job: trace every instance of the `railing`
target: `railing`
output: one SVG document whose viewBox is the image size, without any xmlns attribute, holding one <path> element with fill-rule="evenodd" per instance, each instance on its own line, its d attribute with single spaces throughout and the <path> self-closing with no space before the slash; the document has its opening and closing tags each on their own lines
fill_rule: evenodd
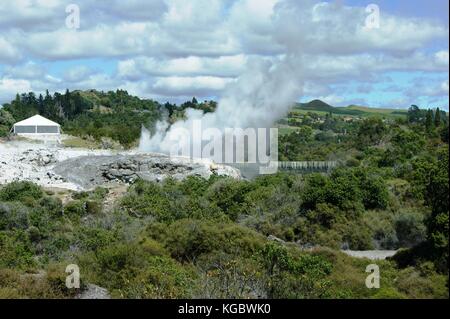
<svg viewBox="0 0 450 319">
<path fill-rule="evenodd" d="M 337 166 L 339 162 L 335 161 L 301 161 L 295 162 L 281 161 L 277 163 L 280 170 L 285 170 L 292 171 L 290 170 L 299 171 L 327 171 L 331 170 Z"/>
<path fill-rule="evenodd" d="M 278 171 L 286 171 L 302 173 L 317 172 L 329 172 L 340 164 L 336 161 L 278 161 Z M 241 170 L 256 170 L 259 168 L 259 164 L 249 163 L 234 163 L 230 165 Z"/>
</svg>

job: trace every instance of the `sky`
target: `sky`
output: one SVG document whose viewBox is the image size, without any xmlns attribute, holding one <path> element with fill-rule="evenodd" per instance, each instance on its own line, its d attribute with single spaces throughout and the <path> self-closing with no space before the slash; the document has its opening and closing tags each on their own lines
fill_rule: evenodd
<svg viewBox="0 0 450 319">
<path fill-rule="evenodd" d="M 144 98 L 181 103 L 195 96 L 199 99 L 219 99 L 222 93 L 258 60 L 277 61 L 295 53 L 294 58 L 302 65 L 297 74 L 303 86 L 298 91 L 297 101 L 321 99 L 335 106 L 355 104 L 375 107 L 408 108 L 412 103 L 424 107 L 439 107 L 448 111 L 449 99 L 449 0 L 338 0 L 321 2 L 312 0 L 116 0 L 18 0 L 14 1 L 0 0 L 0 104 L 10 102 L 18 92 L 50 92 L 81 89 L 115 90 L 126 89 L 131 94 Z M 377 5 L 379 20 L 372 11 L 366 11 L 368 5 Z M 76 23 L 79 9 L 79 25 Z"/>
</svg>

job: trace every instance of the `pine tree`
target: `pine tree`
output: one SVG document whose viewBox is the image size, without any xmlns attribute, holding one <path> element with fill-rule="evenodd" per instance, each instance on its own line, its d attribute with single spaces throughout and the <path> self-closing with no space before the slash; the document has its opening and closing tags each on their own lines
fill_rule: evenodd
<svg viewBox="0 0 450 319">
<path fill-rule="evenodd" d="M 50 95 L 48 90 L 47 89 L 45 94 L 44 101 L 43 109 L 41 114 L 45 117 L 48 117 L 49 113 L 49 111 L 53 102 L 52 96 Z"/>
<path fill-rule="evenodd" d="M 39 94 L 38 103 L 38 112 L 39 114 L 43 114 L 44 110 L 44 100 L 42 94 Z"/>
<path fill-rule="evenodd" d="M 439 127 L 441 123 L 441 118 L 440 109 L 438 108 L 437 107 L 434 120 L 436 128 L 437 127 Z"/>
<path fill-rule="evenodd" d="M 427 112 L 426 116 L 425 127 L 426 125 L 426 129 L 429 133 L 432 130 L 433 126 L 433 112 L 430 108 Z"/>
</svg>

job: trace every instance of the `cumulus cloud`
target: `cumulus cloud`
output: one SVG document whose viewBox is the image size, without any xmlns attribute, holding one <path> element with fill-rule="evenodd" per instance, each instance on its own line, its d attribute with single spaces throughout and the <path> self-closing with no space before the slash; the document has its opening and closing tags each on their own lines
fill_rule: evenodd
<svg viewBox="0 0 450 319">
<path fill-rule="evenodd" d="M 449 64 L 449 51 L 447 50 L 442 50 L 435 53 L 435 61 L 434 59 L 435 64 L 444 68 L 447 68 L 448 70 Z"/>
<path fill-rule="evenodd" d="M 0 35 L 0 62 L 5 63 L 11 62 L 15 62 L 19 60 L 21 55 L 17 49 L 17 48 L 12 45 L 9 41 Z"/>
<path fill-rule="evenodd" d="M 221 91 L 225 88 L 227 84 L 231 83 L 234 79 L 208 76 L 186 77 L 171 76 L 169 77 L 158 78 L 152 87 L 154 92 L 158 94 L 171 95 L 197 95 L 204 96 L 212 93 L 216 93 Z"/>
<path fill-rule="evenodd" d="M 315 4 L 311 1 L 303 1 L 287 0 L 279 3 L 275 12 L 275 19 L 280 32 L 276 32 L 276 38 L 286 42 L 304 52 L 317 53 L 339 54 L 339 55 L 382 51 L 386 53 L 397 54 L 407 54 L 421 48 L 433 39 L 439 38 L 443 39 L 448 37 L 448 28 L 442 25 L 427 21 L 422 19 L 404 18 L 383 13 L 379 28 L 366 28 L 366 22 L 367 14 L 364 7 L 350 7 L 335 3 L 329 3 L 323 2 Z"/>
<path fill-rule="evenodd" d="M 46 72 L 45 68 L 35 62 L 29 61 L 24 64 L 16 66 L 7 66 L 4 72 L 7 77 L 11 78 L 28 79 L 32 79 L 41 78 L 45 76 Z"/>
<path fill-rule="evenodd" d="M 246 60 L 246 56 L 242 55 L 236 55 L 234 56 L 223 56 L 214 58 L 191 56 L 183 58 L 160 60 L 148 57 L 142 57 L 120 61 L 118 65 L 118 72 L 119 76 L 129 79 L 139 79 L 150 76 L 170 76 L 176 74 L 180 76 L 205 76 L 228 77 L 235 77 L 242 73 Z"/>
<path fill-rule="evenodd" d="M 0 101 L 5 101 L 9 100 L 19 92 L 27 92 L 31 90 L 31 85 L 29 81 L 25 80 L 20 80 L 5 78 L 1 79 L 0 80 Z"/>
<path fill-rule="evenodd" d="M 81 65 L 69 69 L 64 72 L 64 77 L 63 75 L 64 80 L 68 81 L 69 82 L 80 82 L 84 81 L 96 72 L 87 66 Z"/>
<path fill-rule="evenodd" d="M 351 79 L 362 84 L 354 90 L 361 94 L 369 94 L 367 82 L 384 81 L 383 74 L 390 72 L 424 72 L 448 75 L 449 60 L 448 49 L 448 26 L 427 19 L 392 15 L 382 10 L 380 28 L 368 29 L 365 25 L 367 14 L 365 7 L 344 5 L 337 2 L 323 2 L 312 0 L 197 0 L 193 1 L 175 0 L 146 1 L 140 0 L 121 1 L 117 0 L 80 1 L 81 28 L 73 31 L 65 26 L 66 6 L 74 1 L 67 0 L 18 0 L 0 2 L 0 63 L 6 66 L 0 72 L 1 81 L 27 81 L 32 89 L 46 87 L 57 89 L 74 88 L 89 88 L 88 85 L 115 88 L 127 88 L 140 95 L 165 99 L 197 95 L 205 96 L 220 96 L 225 88 L 246 71 L 248 60 L 254 57 L 262 57 L 273 62 L 295 51 L 297 57 L 292 63 L 293 68 L 302 70 L 301 78 L 306 79 L 305 94 L 317 97 L 342 96 L 343 92 L 333 92 L 335 85 L 343 85 Z M 84 59 L 110 60 L 118 64 L 115 70 L 93 70 L 83 64 Z M 57 62 L 72 61 L 79 61 L 79 66 L 73 67 L 74 63 L 60 74 L 53 73 L 42 66 Z M 430 87 L 442 87 L 442 76 L 439 81 L 430 83 Z M 424 89 L 422 93 L 432 95 L 432 91 Z"/>
</svg>

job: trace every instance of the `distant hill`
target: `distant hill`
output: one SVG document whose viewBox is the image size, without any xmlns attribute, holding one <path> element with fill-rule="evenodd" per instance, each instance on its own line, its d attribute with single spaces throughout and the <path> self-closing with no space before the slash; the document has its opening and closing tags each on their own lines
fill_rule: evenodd
<svg viewBox="0 0 450 319">
<path fill-rule="evenodd" d="M 336 108 L 320 100 L 316 99 L 307 103 L 300 103 L 298 104 L 299 108 L 306 110 L 310 110 L 327 112 L 332 111 Z"/>
<path fill-rule="evenodd" d="M 407 110 L 392 109 L 384 108 L 373 108 L 364 106 L 352 105 L 345 107 L 335 107 L 330 105 L 325 102 L 316 99 L 307 103 L 299 103 L 293 108 L 296 110 L 324 113 L 324 112 L 328 113 L 330 112 L 334 114 L 352 116 L 361 116 L 361 117 L 377 115 L 384 116 L 404 116 L 407 114 Z"/>
</svg>

